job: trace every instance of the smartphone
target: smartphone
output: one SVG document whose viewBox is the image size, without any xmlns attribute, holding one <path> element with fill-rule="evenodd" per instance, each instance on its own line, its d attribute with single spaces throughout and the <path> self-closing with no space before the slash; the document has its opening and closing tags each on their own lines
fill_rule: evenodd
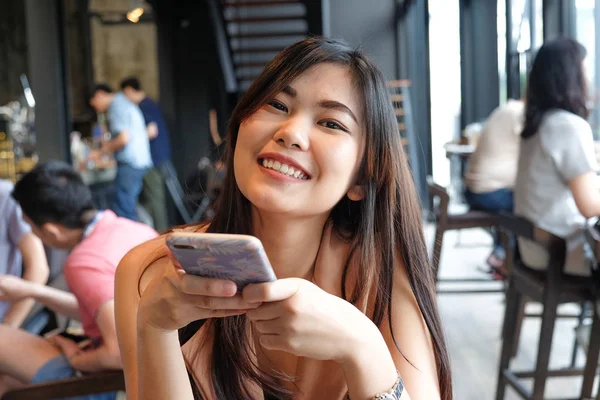
<svg viewBox="0 0 600 400">
<path fill-rule="evenodd" d="M 253 236 L 245 235 L 186 232 L 174 232 L 167 237 L 166 244 L 173 256 L 179 263 L 186 273 L 204 277 L 228 280 L 235 282 L 240 292 L 247 284 L 275 281 L 276 277 L 261 243 L 259 239 Z"/>
</svg>

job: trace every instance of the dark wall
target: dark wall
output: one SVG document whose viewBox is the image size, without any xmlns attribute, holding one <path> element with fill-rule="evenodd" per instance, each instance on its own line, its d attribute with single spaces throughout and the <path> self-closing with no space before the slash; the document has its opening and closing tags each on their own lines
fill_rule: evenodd
<svg viewBox="0 0 600 400">
<path fill-rule="evenodd" d="M 17 99 L 22 95 L 22 89 L 19 78 L 20 74 L 24 73 L 28 73 L 26 28 L 25 17 L 25 8 L 24 3 L 20 0 L 3 0 L 0 14 L 0 106 Z"/>
<path fill-rule="evenodd" d="M 36 0 L 26 0 L 25 5 L 27 25 L 28 54 L 31 88 L 36 101 L 36 127 L 38 155 L 41 161 L 51 159 L 68 160 L 68 135 L 70 131 L 70 123 L 66 79 L 66 52 L 64 6 L 62 0 L 48 0 L 40 2 Z"/>
<path fill-rule="evenodd" d="M 499 104 L 498 50 L 497 29 L 497 3 L 489 1 L 480 1 L 460 0 L 461 73 L 462 104 L 461 123 L 463 128 L 470 123 L 485 119 Z"/>
<path fill-rule="evenodd" d="M 185 177 L 192 172 L 201 157 L 215 154 L 210 136 L 208 115 L 210 108 L 216 108 L 221 121 L 221 129 L 223 129 L 223 116 L 228 114 L 228 104 L 216 51 L 216 42 L 205 1 L 189 1 L 155 0 L 153 4 L 156 17 L 158 49 L 160 102 L 169 126 L 172 142 L 173 161 L 180 176 Z"/>
<path fill-rule="evenodd" d="M 396 57 L 397 51 L 395 39 L 395 0 L 387 0 L 367 1 L 361 0 L 329 0 L 329 36 L 335 38 L 341 38 L 356 46 L 361 46 L 366 53 L 375 61 L 382 70 L 388 80 L 397 79 L 396 68 Z"/>
<path fill-rule="evenodd" d="M 391 0 L 380 0 L 368 2 L 363 0 L 329 0 L 327 26 L 331 37 L 344 39 L 354 45 L 359 46 L 376 62 L 388 80 L 401 79 L 409 79 L 412 84 L 410 91 L 413 118 L 414 138 L 409 145 L 409 156 L 417 190 L 422 199 L 426 199 L 425 185 L 426 175 L 431 172 L 430 106 L 428 40 L 428 14 L 426 0 L 419 0 L 407 9 L 407 14 L 400 18 L 397 1 Z"/>
</svg>

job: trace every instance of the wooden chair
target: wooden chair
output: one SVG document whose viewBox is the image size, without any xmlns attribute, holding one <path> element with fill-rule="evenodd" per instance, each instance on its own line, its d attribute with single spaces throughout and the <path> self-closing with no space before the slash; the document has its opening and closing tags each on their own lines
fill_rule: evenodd
<svg viewBox="0 0 600 400">
<path fill-rule="evenodd" d="M 80 377 L 25 386 L 26 387 L 8 392 L 2 397 L 2 400 L 44 400 L 58 398 L 67 398 L 75 396 L 81 396 L 93 394 L 120 391 L 125 391 L 125 385 L 123 371 L 108 371 L 99 373 L 87 374 Z"/>
<path fill-rule="evenodd" d="M 200 199 L 191 199 L 185 192 L 177 176 L 176 170 L 171 161 L 166 161 L 160 165 L 159 169 L 166 185 L 169 193 L 184 223 L 187 224 L 198 222 L 204 219 L 211 211 L 210 207 L 213 201 L 212 197 L 209 195 L 204 196 Z"/>
<path fill-rule="evenodd" d="M 434 209 L 434 213 L 436 220 L 436 228 L 435 237 L 432 255 L 432 264 L 437 282 L 453 282 L 457 283 L 480 282 L 490 282 L 489 279 L 474 278 L 470 279 L 439 279 L 439 265 L 444 234 L 446 231 L 475 228 L 491 228 L 497 224 L 497 216 L 486 212 L 471 210 L 461 214 L 451 214 L 448 212 L 449 198 L 448 192 L 441 186 L 433 182 L 432 176 L 428 176 L 427 179 L 428 192 L 432 198 L 439 198 L 439 205 Z M 477 293 L 488 293 L 501 291 L 501 289 L 477 289 L 475 290 L 438 290 L 438 293 L 452 293 L 456 294 Z"/>
<path fill-rule="evenodd" d="M 411 80 L 391 80 L 386 82 L 388 90 L 395 112 L 399 134 L 401 138 L 401 144 L 407 156 L 414 177 L 421 177 L 420 165 L 418 161 L 420 148 L 415 129 L 414 116 L 412 111 L 411 90 Z M 422 184 L 419 179 L 415 179 L 415 186 L 418 193 L 422 193 Z"/>
<path fill-rule="evenodd" d="M 563 269 L 566 257 L 566 244 L 565 240 L 540 229 L 526 219 L 509 214 L 500 214 L 498 222 L 503 232 L 512 234 L 518 238 L 524 238 L 534 242 L 549 253 L 549 265 L 545 271 L 538 271 L 530 269 L 522 262 L 517 245 L 514 251 L 508 247 L 506 260 L 510 265 L 510 274 L 502 336 L 503 340 L 495 400 L 503 400 L 507 383 L 525 400 L 543 400 L 546 380 L 550 377 L 558 377 L 583 375 L 582 398 L 590 398 L 598 360 L 598 351 L 600 347 L 600 325 L 595 314 L 586 365 L 585 369 L 569 368 L 558 370 L 549 370 L 548 366 L 554 328 L 557 317 L 557 306 L 564 303 L 594 301 L 595 297 L 592 279 L 588 277 L 577 277 L 564 274 Z M 535 369 L 530 371 L 512 371 L 509 365 L 518 341 L 522 307 L 526 298 L 543 304 L 541 328 Z M 519 380 L 526 378 L 534 378 L 533 391 L 528 391 Z"/>
</svg>

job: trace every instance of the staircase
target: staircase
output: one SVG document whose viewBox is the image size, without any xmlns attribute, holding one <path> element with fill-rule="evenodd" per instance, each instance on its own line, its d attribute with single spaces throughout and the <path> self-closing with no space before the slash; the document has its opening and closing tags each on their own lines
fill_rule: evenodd
<svg viewBox="0 0 600 400">
<path fill-rule="evenodd" d="M 221 0 L 220 4 L 226 33 L 229 43 L 233 66 L 238 85 L 238 91 L 244 92 L 262 71 L 268 62 L 273 59 L 275 55 L 289 45 L 305 38 L 310 34 L 321 34 L 321 1 L 277 0 L 266 1 L 256 0 Z M 319 21 L 314 22 L 315 16 Z"/>
</svg>

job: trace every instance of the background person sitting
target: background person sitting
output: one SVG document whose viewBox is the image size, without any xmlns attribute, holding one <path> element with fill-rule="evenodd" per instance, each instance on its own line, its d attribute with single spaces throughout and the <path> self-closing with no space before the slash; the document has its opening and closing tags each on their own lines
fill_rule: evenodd
<svg viewBox="0 0 600 400">
<path fill-rule="evenodd" d="M 13 185 L 10 181 L 0 180 L 0 274 L 22 277 L 24 280 L 43 285 L 47 282 L 49 275 L 49 268 L 44 248 L 40 239 L 31 232 L 31 227 L 23 220 L 21 208 L 11 196 Z M 23 299 L 13 302 L 0 301 L 0 321 L 5 325 L 17 328 L 21 326 L 31 311 L 35 303 L 34 299 Z"/>
<path fill-rule="evenodd" d="M 50 162 L 38 166 L 28 173 L 15 185 L 13 196 L 23 210 L 25 220 L 29 222 L 34 233 L 47 245 L 62 249 L 72 249 L 64 267 L 64 274 L 71 293 L 7 275 L 0 277 L 0 291 L 4 300 L 34 299 L 56 312 L 81 321 L 86 336 L 90 338 L 92 344 L 83 351 L 74 341 L 57 335 L 51 341 L 5 325 L 0 325 L 0 372 L 3 376 L 0 382 L 0 395 L 6 391 L 28 383 L 36 383 L 73 377 L 78 370 L 88 372 L 122 368 L 116 334 L 114 310 L 114 280 L 116 268 L 122 257 L 135 246 L 158 235 L 148 226 L 115 216 L 112 211 L 98 211 L 93 207 L 91 192 L 74 169 L 66 163 Z M 76 399 L 114 399 L 115 393 L 81 397 Z"/>
<path fill-rule="evenodd" d="M 600 215 L 600 194 L 597 183 L 597 165 L 591 128 L 586 119 L 588 115 L 586 78 L 583 66 L 586 50 L 579 42 L 568 38 L 560 38 L 543 45 L 536 56 L 529 76 L 525 122 L 521 143 L 515 194 L 515 213 L 528 219 L 539 227 L 567 240 L 567 254 L 565 273 L 586 276 L 591 275 L 590 260 L 586 255 L 584 231 L 587 219 Z M 519 238 L 519 248 L 523 260 L 530 268 L 543 269 L 548 265 L 548 253 L 532 243 Z"/>
<path fill-rule="evenodd" d="M 525 104 L 521 100 L 511 100 L 495 109 L 485 123 L 478 141 L 476 149 L 470 158 L 465 178 L 466 183 L 465 198 L 471 209 L 495 213 L 502 211 L 513 212 L 513 191 L 516 179 L 519 149 L 520 136 L 523 126 Z M 496 230 L 494 234 L 494 248 L 487 261 L 492 268 L 498 269 L 503 266 L 505 255 L 505 250 L 502 245 L 500 232 Z"/>
</svg>

